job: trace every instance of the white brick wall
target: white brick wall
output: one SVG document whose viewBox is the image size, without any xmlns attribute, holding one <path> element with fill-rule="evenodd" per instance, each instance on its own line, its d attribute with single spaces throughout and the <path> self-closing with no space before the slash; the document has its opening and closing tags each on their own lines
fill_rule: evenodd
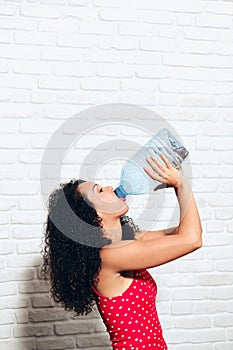
<svg viewBox="0 0 233 350">
<path fill-rule="evenodd" d="M 50 300 L 47 285 L 38 281 L 38 271 L 41 261 L 40 252 L 41 232 L 46 213 L 39 194 L 40 184 L 40 165 L 44 149 L 50 137 L 63 122 L 77 113 L 89 107 L 106 103 L 130 103 L 150 108 L 164 117 L 178 132 L 189 149 L 193 172 L 192 184 L 197 200 L 203 225 L 204 245 L 202 249 L 178 260 L 152 270 L 159 286 L 158 299 L 158 308 L 169 350 L 233 350 L 233 344 L 233 180 L 233 62 L 232 23 L 233 1 L 169 0 L 158 1 L 152 0 L 43 0 L 39 1 L 2 0 L 0 6 L 0 196 L 0 346 L 1 350 L 93 349 L 110 350 L 109 341 L 97 312 L 77 320 Z M 83 142 L 89 149 L 96 144 L 114 138 L 111 128 L 100 131 L 105 135 L 101 140 L 96 132 Z M 68 155 L 63 171 L 63 177 L 76 177 L 75 153 L 73 148 Z M 143 135 L 137 136 L 136 130 L 124 129 L 120 135 L 127 139 L 144 141 Z M 100 177 L 105 174 L 105 181 L 109 183 L 109 175 L 100 171 Z M 120 164 L 111 164 L 115 174 Z M 161 220 L 161 227 L 166 223 L 166 215 Z M 81 148 L 80 155 L 85 157 L 85 149 Z M 137 215 L 135 205 L 130 213 Z"/>
</svg>

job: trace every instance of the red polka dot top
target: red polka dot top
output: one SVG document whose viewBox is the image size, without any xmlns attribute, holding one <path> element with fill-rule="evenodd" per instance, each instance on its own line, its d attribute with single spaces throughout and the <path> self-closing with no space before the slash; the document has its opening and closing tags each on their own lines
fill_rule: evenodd
<svg viewBox="0 0 233 350">
<path fill-rule="evenodd" d="M 133 280 L 131 284 L 121 296 L 107 297 L 98 292 L 94 287 L 92 287 L 97 296 L 97 306 L 111 340 L 113 349 L 118 350 L 168 350 L 167 346 L 163 337 L 161 325 L 158 316 L 156 308 L 156 301 L 157 287 L 156 283 L 148 271 L 144 269 L 135 271 Z"/>
</svg>

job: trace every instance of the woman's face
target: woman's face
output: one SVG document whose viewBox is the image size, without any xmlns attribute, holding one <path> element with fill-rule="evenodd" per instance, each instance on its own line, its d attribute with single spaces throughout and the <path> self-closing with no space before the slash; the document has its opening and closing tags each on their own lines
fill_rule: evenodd
<svg viewBox="0 0 233 350">
<path fill-rule="evenodd" d="M 96 183 L 92 182 L 83 182 L 78 187 L 79 192 L 90 201 L 97 212 L 98 213 L 102 214 L 101 216 L 105 215 L 118 217 L 123 215 L 127 212 L 129 208 L 125 200 L 126 199 L 121 199 L 116 196 L 111 186 L 107 186 L 103 187 Z"/>
</svg>

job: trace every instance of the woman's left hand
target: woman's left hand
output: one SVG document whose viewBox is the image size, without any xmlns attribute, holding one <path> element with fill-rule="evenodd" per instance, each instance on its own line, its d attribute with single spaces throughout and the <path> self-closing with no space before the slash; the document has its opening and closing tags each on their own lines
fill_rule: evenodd
<svg viewBox="0 0 233 350">
<path fill-rule="evenodd" d="M 164 154 L 160 153 L 160 155 L 166 166 L 165 166 L 154 157 L 148 158 L 146 158 L 147 163 L 149 164 L 153 171 L 150 170 L 146 168 L 144 168 L 144 170 L 151 178 L 160 182 L 167 185 L 167 187 L 173 187 L 178 188 L 180 184 L 180 181 L 182 169 L 181 166 L 177 169 L 174 167 L 172 165 L 165 156 Z M 163 188 L 164 186 L 160 187 Z"/>
</svg>

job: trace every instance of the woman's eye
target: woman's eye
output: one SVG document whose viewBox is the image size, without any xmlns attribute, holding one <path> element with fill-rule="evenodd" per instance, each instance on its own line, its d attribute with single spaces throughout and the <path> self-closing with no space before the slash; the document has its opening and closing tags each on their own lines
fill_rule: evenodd
<svg viewBox="0 0 233 350">
<path fill-rule="evenodd" d="M 100 188 L 99 193 L 102 192 L 103 192 L 103 188 Z"/>
</svg>

